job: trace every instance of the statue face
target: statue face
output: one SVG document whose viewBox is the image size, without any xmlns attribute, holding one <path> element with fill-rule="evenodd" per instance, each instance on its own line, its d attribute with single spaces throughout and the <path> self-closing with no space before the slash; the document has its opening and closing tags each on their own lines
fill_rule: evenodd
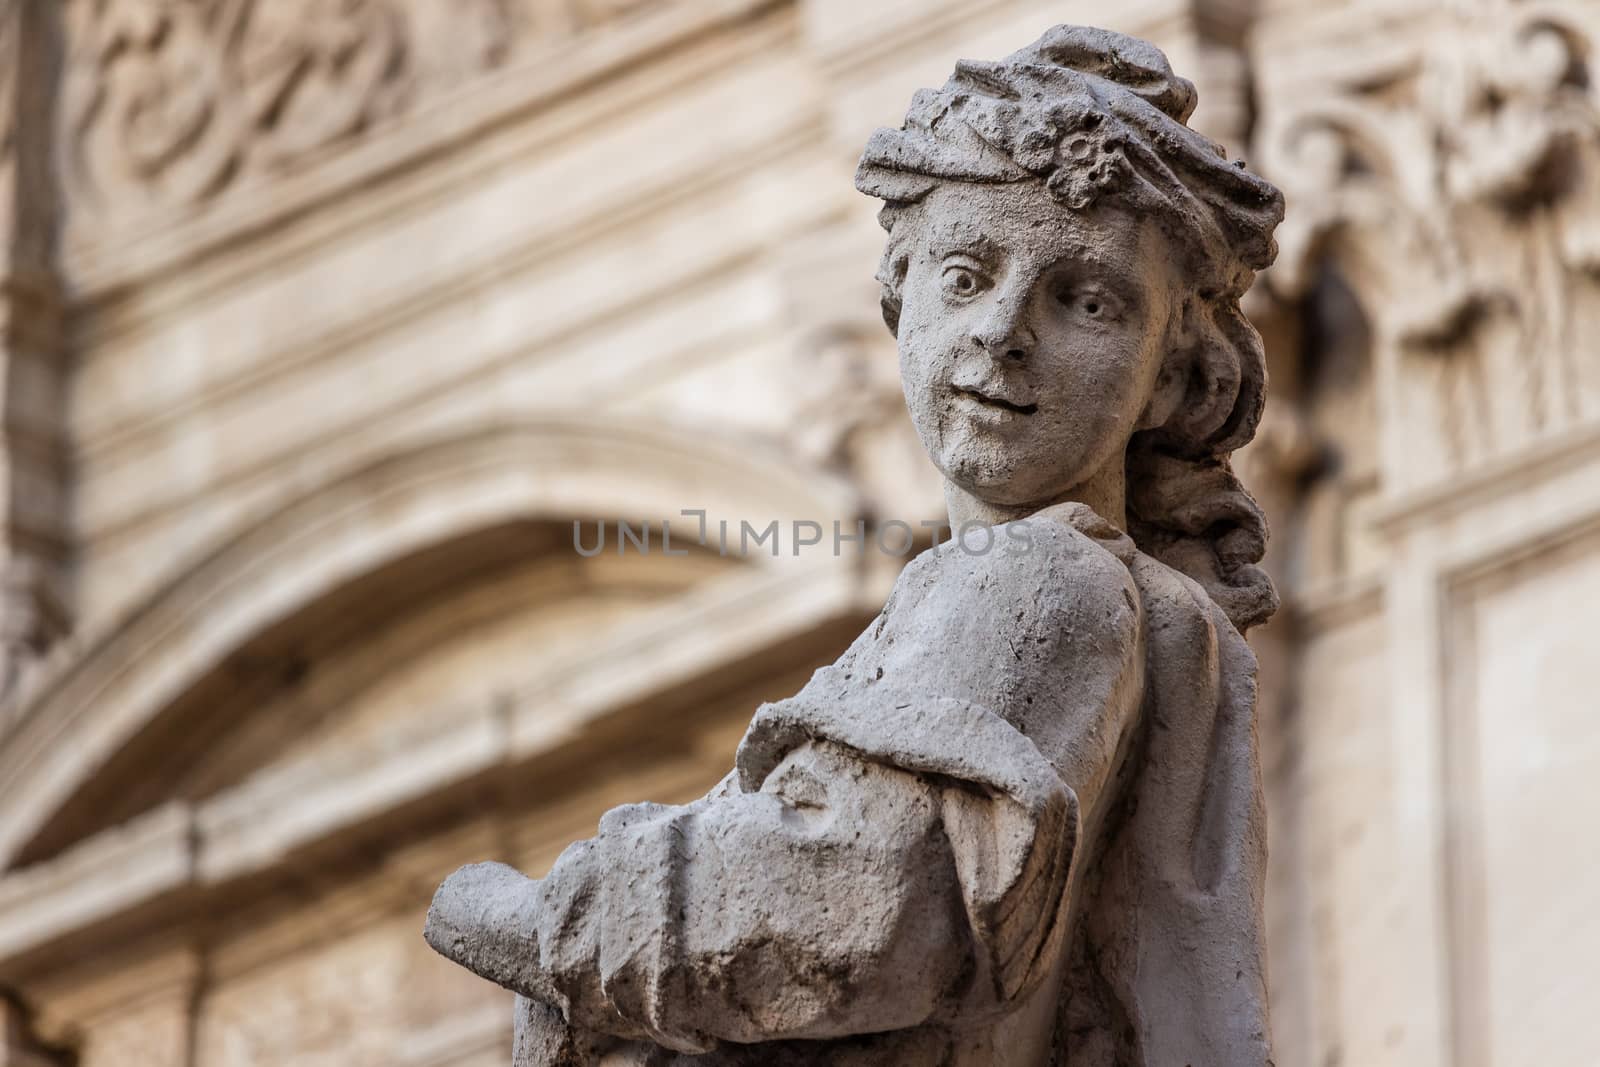
<svg viewBox="0 0 1600 1067">
<path fill-rule="evenodd" d="M 1062 496 L 1120 457 L 1144 416 L 1163 363 L 1170 318 L 1177 306 L 1177 277 L 1170 246 L 1153 224 L 1110 204 L 1087 213 L 1069 213 L 1034 182 L 997 185 L 948 184 L 935 189 L 922 204 L 921 224 L 911 238 L 898 334 L 904 390 L 914 423 L 925 448 L 946 478 L 985 502 L 1011 506 L 1046 503 Z"/>
</svg>

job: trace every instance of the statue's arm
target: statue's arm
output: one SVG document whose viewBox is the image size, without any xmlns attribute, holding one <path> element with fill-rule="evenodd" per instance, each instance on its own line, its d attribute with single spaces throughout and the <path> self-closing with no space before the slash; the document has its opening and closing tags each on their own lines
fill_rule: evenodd
<svg viewBox="0 0 1600 1067">
<path fill-rule="evenodd" d="M 1006 1013 L 1037 987 L 1061 943 L 1060 918 L 1078 838 L 1076 796 L 1020 734 L 978 708 L 990 732 L 1008 734 L 1012 750 L 983 752 L 983 739 L 956 725 L 950 739 L 968 765 L 994 760 L 996 774 L 955 777 L 881 761 L 837 740 L 809 739 L 786 751 L 753 792 L 730 786 L 708 800 L 681 807 L 634 805 L 607 813 L 598 836 L 567 849 L 547 878 L 536 882 L 498 864 L 465 868 L 442 886 L 429 919 L 429 942 L 452 959 L 519 993 L 560 1006 L 573 1027 L 628 1038 L 646 1038 L 683 1051 L 705 1051 L 720 1042 L 832 1037 L 913 1027 L 934 1020 L 948 1025 Z M 1032 750 L 1032 763 L 1019 772 L 1017 754 Z M 899 754 L 906 764 L 925 769 L 912 752 Z"/>
<path fill-rule="evenodd" d="M 980 956 L 958 868 L 964 865 L 981 879 L 1008 845 L 990 838 L 989 799 L 872 761 L 831 742 L 814 742 L 791 751 L 757 792 L 730 791 L 713 801 L 684 807 L 632 806 L 609 813 L 598 837 L 567 850 L 546 879 L 536 882 L 498 864 L 465 868 L 442 887 L 430 916 L 429 939 L 445 955 L 520 993 L 563 1006 L 572 1025 L 624 1037 L 645 1037 L 684 1051 L 705 1051 L 721 1040 L 744 1041 L 825 1037 L 912 1027 L 975 1000 L 993 1002 L 1005 993 L 973 996 Z M 1070 848 L 1071 832 L 1025 846 L 1043 853 Z M 1064 867 L 1065 854 L 1038 866 Z"/>
<path fill-rule="evenodd" d="M 759 713 L 740 751 L 738 773 L 706 798 L 688 806 L 631 805 L 606 814 L 597 837 L 570 847 L 541 882 L 492 864 L 466 868 L 442 886 L 429 919 L 429 940 L 442 954 L 519 993 L 560 1007 L 574 1028 L 652 1041 L 687 1052 L 708 1050 L 718 1043 L 843 1036 L 998 1017 L 1022 1003 L 1057 961 L 1080 824 L 1097 810 L 1133 700 L 1102 701 L 1138 672 L 1137 618 L 1113 583 L 1099 617 L 1116 621 L 1101 637 L 1117 652 L 1071 680 L 1085 697 L 1060 710 L 1073 724 L 1053 762 L 1000 715 L 960 700 L 892 695 L 878 687 L 843 699 L 821 684 Z"/>
</svg>

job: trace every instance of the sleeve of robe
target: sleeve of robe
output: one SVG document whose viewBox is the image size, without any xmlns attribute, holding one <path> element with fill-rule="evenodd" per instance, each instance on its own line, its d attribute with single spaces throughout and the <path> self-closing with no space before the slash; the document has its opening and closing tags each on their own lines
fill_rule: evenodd
<svg viewBox="0 0 1600 1067">
<path fill-rule="evenodd" d="M 707 797 L 686 806 L 629 805 L 605 814 L 597 837 L 571 846 L 539 883 L 500 867 L 493 877 L 513 880 L 502 916 L 478 915 L 480 926 L 517 927 L 512 947 L 489 960 L 440 951 L 519 993 L 559 1006 L 572 1026 L 625 1038 L 645 1038 L 681 1052 L 707 1052 L 721 1041 L 751 1042 L 881 1032 L 937 1021 L 954 1025 L 1006 1013 L 1037 988 L 1062 949 L 1068 892 L 1084 814 L 1107 779 L 1124 723 L 1109 723 L 1096 695 L 1123 688 L 1100 677 L 1084 687 L 1084 702 L 1064 701 L 1067 721 L 1083 736 L 1068 740 L 1070 783 L 1027 737 L 999 714 L 972 702 L 874 685 L 840 702 L 831 687 L 816 684 L 758 712 L 739 750 L 735 772 Z M 1108 650 L 1096 670 L 1118 675 L 1138 672 L 1138 614 L 1118 583 L 1088 615 L 1106 620 L 1093 644 Z M 455 878 L 490 877 L 492 872 L 468 867 Z"/>
</svg>

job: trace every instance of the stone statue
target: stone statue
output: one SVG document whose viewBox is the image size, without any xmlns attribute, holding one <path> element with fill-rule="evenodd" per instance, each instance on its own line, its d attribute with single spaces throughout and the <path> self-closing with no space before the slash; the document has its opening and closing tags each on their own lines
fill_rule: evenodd
<svg viewBox="0 0 1600 1067">
<path fill-rule="evenodd" d="M 517 1064 L 1006 1065 L 1265 1067 L 1270 1061 L 1261 912 L 1265 838 L 1254 720 L 1254 657 L 1240 634 L 1273 612 L 1262 514 L 1230 471 L 1229 454 L 1254 434 L 1266 384 L 1260 339 L 1238 306 L 1255 273 L 1272 261 L 1279 192 L 1186 126 L 1196 95 L 1152 45 L 1111 32 L 1063 25 L 998 63 L 960 62 L 944 89 L 918 92 L 902 129 L 875 132 L 858 169 L 857 187 L 880 200 L 888 242 L 879 270 L 885 319 L 898 338 L 905 397 L 921 440 L 946 481 L 951 525 L 968 533 L 922 554 L 904 570 L 878 620 L 792 698 L 758 709 L 725 781 L 688 806 L 630 805 L 607 813 L 595 838 L 571 846 L 542 881 L 490 863 L 463 868 L 441 886 L 428 919 L 427 939 L 441 954 L 518 993 Z"/>
</svg>

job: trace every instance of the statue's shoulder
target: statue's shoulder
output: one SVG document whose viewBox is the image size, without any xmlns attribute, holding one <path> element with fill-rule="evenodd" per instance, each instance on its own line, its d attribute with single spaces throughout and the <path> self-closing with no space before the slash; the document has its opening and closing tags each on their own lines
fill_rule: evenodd
<svg viewBox="0 0 1600 1067">
<path fill-rule="evenodd" d="M 972 527 L 921 553 L 902 573 L 911 585 L 945 582 L 1016 583 L 1024 587 L 1044 577 L 1077 576 L 1073 584 L 1091 587 L 1122 585 L 1138 550 L 1127 535 L 1083 504 L 1071 503 L 1046 508 L 1027 517 L 991 527 Z"/>
<path fill-rule="evenodd" d="M 1083 638 L 1096 633 L 1117 638 L 1134 627 L 1139 613 L 1139 593 L 1129 566 L 1139 553 L 1128 537 L 1081 505 L 1065 505 L 996 527 L 971 530 L 921 554 L 904 569 L 883 612 L 888 619 L 915 619 L 919 626 L 1001 634 L 1048 634 L 1051 642 L 1070 636 Z"/>
<path fill-rule="evenodd" d="M 985 551 L 982 542 L 948 543 L 922 555 L 905 569 L 883 611 L 836 664 L 821 671 L 813 683 L 835 695 L 887 686 L 981 704 L 1030 737 L 1044 738 L 1045 723 L 1060 720 L 1066 706 L 1093 709 L 1138 692 L 1134 676 L 1142 657 L 1144 620 L 1139 592 L 1125 560 L 1137 557 L 1131 543 L 1079 515 L 1041 512 L 1024 520 L 992 528 L 992 545 Z"/>
</svg>

